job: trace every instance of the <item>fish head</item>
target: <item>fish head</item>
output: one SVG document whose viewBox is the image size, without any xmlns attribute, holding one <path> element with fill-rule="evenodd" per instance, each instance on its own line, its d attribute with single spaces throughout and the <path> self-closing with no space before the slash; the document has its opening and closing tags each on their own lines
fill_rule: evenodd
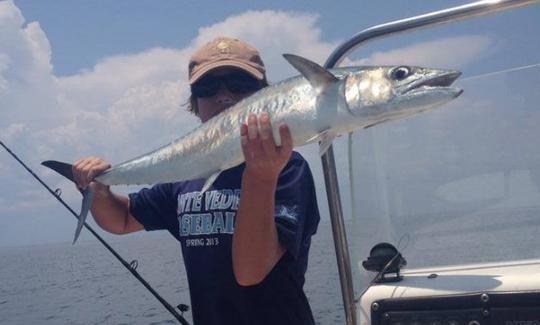
<svg viewBox="0 0 540 325">
<path fill-rule="evenodd" d="M 371 119 L 375 123 L 378 119 L 386 121 L 411 115 L 432 109 L 457 97 L 462 93 L 461 89 L 449 86 L 462 74 L 458 71 L 404 66 L 385 66 L 381 67 L 370 67 L 349 74 L 345 81 L 345 98 L 349 110 L 354 116 Z"/>
</svg>

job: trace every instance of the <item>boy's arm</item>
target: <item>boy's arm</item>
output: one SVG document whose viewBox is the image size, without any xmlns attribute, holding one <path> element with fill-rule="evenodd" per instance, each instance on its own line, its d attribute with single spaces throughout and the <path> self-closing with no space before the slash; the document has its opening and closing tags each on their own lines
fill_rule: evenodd
<svg viewBox="0 0 540 325">
<path fill-rule="evenodd" d="M 239 208 L 236 219 L 232 250 L 233 258 L 233 270 L 238 283 L 245 286 L 258 284 L 265 278 L 286 251 L 283 245 L 279 243 L 277 228 L 274 219 L 275 193 L 280 172 L 285 167 L 292 153 L 292 138 L 287 125 L 281 125 L 279 129 L 282 143 L 280 147 L 276 146 L 273 139 L 269 117 L 266 113 L 261 113 L 259 120 L 260 127 L 257 127 L 257 118 L 253 113 L 249 116 L 247 125 L 242 125 L 241 132 L 242 147 L 246 163 L 246 167 L 243 174 Z"/>
</svg>

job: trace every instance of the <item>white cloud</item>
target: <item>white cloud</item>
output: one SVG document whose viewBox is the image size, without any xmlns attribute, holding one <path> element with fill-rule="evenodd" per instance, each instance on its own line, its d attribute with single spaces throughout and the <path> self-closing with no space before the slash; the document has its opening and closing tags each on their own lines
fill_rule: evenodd
<svg viewBox="0 0 540 325">
<path fill-rule="evenodd" d="M 7 78 L 3 76 L 3 75 L 8 68 L 10 63 L 10 59 L 9 58 L 6 54 L 2 54 L 1 56 L 0 54 L 0 95 L 3 96 L 7 94 L 8 90 L 8 83 Z"/>
<path fill-rule="evenodd" d="M 60 77 L 54 76 L 51 61 L 51 47 L 45 33 L 37 21 L 26 24 L 20 10 L 10 1 L 0 2 L 0 105 L 0 136 L 41 175 L 50 178 L 51 173 L 38 166 L 39 161 L 47 159 L 72 160 L 84 155 L 99 155 L 107 157 L 113 163 L 150 150 L 187 132 L 197 125 L 197 119 L 180 107 L 188 99 L 187 66 L 190 53 L 203 42 L 218 35 L 229 35 L 244 39 L 262 50 L 271 77 L 278 79 L 294 73 L 281 56 L 283 52 L 299 53 L 321 62 L 334 45 L 320 41 L 320 32 L 316 26 L 317 16 L 269 11 L 244 13 L 203 29 L 187 48 L 181 49 L 154 48 L 138 53 L 118 55 L 102 59 L 96 65 L 71 76 Z M 34 190 L 31 178 L 20 181 L 20 174 L 16 177 L 3 163 L 0 172 L 5 180 L 3 187 L 13 189 L 13 193 L 33 193 L 29 196 L 3 194 L 2 201 L 16 200 L 10 207 L 0 207 L 0 214 L 13 216 L 23 207 L 36 203 L 44 214 L 50 199 L 44 191 Z M 50 181 L 66 185 L 58 177 L 54 176 Z M 244 27 L 257 25 L 257 29 Z"/>
<path fill-rule="evenodd" d="M 52 67 L 50 63 L 51 53 L 49 42 L 37 22 L 24 25 L 24 19 L 19 11 L 11 1 L 0 2 L 0 94 L 0 126 L 4 127 L 6 123 L 20 122 L 31 123 L 38 128 L 43 122 L 50 122 L 48 106 L 54 105 L 55 81 L 52 75 Z"/>
<path fill-rule="evenodd" d="M 187 60 L 187 55 L 181 51 L 170 49 L 155 48 L 141 53 L 126 55 L 120 55 L 103 59 L 90 70 L 83 71 L 76 75 L 60 78 L 59 83 L 66 100 L 72 103 L 82 105 L 85 110 L 105 112 L 110 105 L 125 95 L 131 88 L 140 86 L 141 84 L 158 85 L 164 81 L 172 81 L 185 79 L 186 70 L 184 64 Z M 91 104 L 86 100 L 92 98 Z M 129 92 L 129 96 L 134 94 Z"/>
<path fill-rule="evenodd" d="M 63 144 L 63 147 L 71 147 L 72 153 L 83 155 L 89 152 L 96 152 L 109 157 L 114 162 L 118 152 L 118 147 L 127 148 L 122 150 L 122 159 L 141 153 L 171 140 L 192 129 L 197 121 L 180 106 L 188 99 L 187 74 L 187 63 L 190 55 L 196 47 L 219 35 L 227 35 L 242 38 L 261 49 L 270 74 L 279 79 L 294 73 L 281 56 L 282 52 L 309 53 L 311 58 L 322 60 L 330 51 L 334 45 L 320 41 L 320 32 L 316 27 L 317 16 L 269 11 L 249 12 L 228 18 L 222 22 L 201 29 L 198 37 L 193 40 L 190 46 L 180 50 L 172 49 L 154 48 L 140 53 L 119 55 L 103 59 L 91 69 L 86 70 L 72 76 L 58 78 L 58 89 L 57 100 L 60 110 L 69 118 L 67 122 L 50 129 L 41 138 L 51 139 L 54 145 Z M 245 28 L 257 24 L 258 29 Z M 156 129 L 155 124 L 164 126 Z M 92 143 L 88 143 L 88 139 L 92 139 Z"/>
<path fill-rule="evenodd" d="M 303 56 L 322 65 L 325 59 L 337 45 L 339 41 L 328 42 L 321 40 L 321 29 L 317 26 L 318 14 L 292 13 L 267 10 L 265 11 L 249 11 L 239 15 L 233 16 L 211 26 L 199 29 L 199 36 L 192 42 L 192 47 L 196 48 L 220 35 L 226 35 L 243 39 L 259 49 L 267 67 L 269 79 L 276 81 L 288 76 L 298 74 L 293 68 L 288 65 L 282 56 L 283 53 L 291 53 Z"/>
<path fill-rule="evenodd" d="M 2 1 L 0 7 L 0 136 L 39 172 L 51 182 L 65 186 L 65 182 L 39 166 L 40 160 L 53 159 L 72 161 L 84 155 L 103 156 L 115 163 L 150 150 L 188 132 L 198 124 L 197 119 L 180 107 L 188 99 L 187 66 L 190 53 L 197 47 L 221 34 L 241 38 L 259 48 L 266 63 L 270 79 L 276 81 L 297 73 L 282 58 L 281 53 L 296 53 L 322 64 L 339 41 L 328 42 L 321 39 L 321 32 L 317 25 L 318 15 L 269 11 L 251 11 L 229 17 L 219 23 L 199 29 L 199 33 L 185 49 L 152 48 L 139 53 L 128 53 L 102 59 L 96 65 L 71 76 L 58 77 L 53 74 L 50 55 L 54 51 L 38 21 L 26 24 L 20 10 L 10 1 Z M 423 60 L 442 66 L 465 64 L 483 54 L 490 41 L 481 37 L 462 37 L 415 45 L 386 53 L 376 53 L 367 60 L 373 63 L 390 62 L 394 64 L 409 58 L 408 64 L 417 62 L 424 65 Z M 10 188 L 15 193 L 32 193 L 27 197 L 2 194 L 2 201 L 16 200 L 13 207 L 22 207 L 37 202 L 42 213 L 47 213 L 48 195 L 43 191 L 33 192 L 26 187 L 33 186 L 32 180 L 22 181 L 2 164 L 0 170 L 4 188 Z M 315 162 L 313 169 L 320 175 L 319 158 L 314 147 L 302 150 Z M 463 47 L 466 43 L 469 49 L 449 58 L 447 44 Z M 0 205 L 0 215 L 17 214 L 20 209 L 8 209 Z M 319 195 L 320 204 L 325 205 L 326 197 Z"/>
<path fill-rule="evenodd" d="M 449 37 L 426 42 L 417 43 L 403 48 L 382 52 L 376 52 L 366 58 L 353 62 L 360 65 L 411 65 L 431 67 L 452 68 L 462 67 L 481 58 L 492 47 L 492 42 L 488 37 L 482 36 L 466 35 L 468 36 Z"/>
<path fill-rule="evenodd" d="M 24 124 L 20 123 L 13 123 L 15 124 L 11 124 L 6 127 L 2 129 L 0 129 L 0 138 L 5 140 L 7 142 L 11 142 L 15 140 L 17 136 L 18 136 L 23 133 L 28 131 L 28 129 Z"/>
<path fill-rule="evenodd" d="M 79 155 L 84 155 L 88 150 L 109 156 L 111 160 L 118 159 L 117 153 L 120 146 L 129 150 L 122 150 L 128 155 L 139 154 L 184 133 L 193 127 L 195 119 L 180 106 L 188 97 L 185 64 L 187 57 L 181 51 L 168 49 L 154 49 L 142 53 L 109 58 L 97 64 L 92 70 L 76 75 L 59 79 L 62 105 L 71 110 L 73 118 L 70 123 L 50 131 L 57 134 L 69 135 L 71 145 L 78 144 L 82 145 L 90 139 L 94 144 L 90 146 L 79 147 Z M 155 128 L 156 124 L 163 126 Z"/>
</svg>

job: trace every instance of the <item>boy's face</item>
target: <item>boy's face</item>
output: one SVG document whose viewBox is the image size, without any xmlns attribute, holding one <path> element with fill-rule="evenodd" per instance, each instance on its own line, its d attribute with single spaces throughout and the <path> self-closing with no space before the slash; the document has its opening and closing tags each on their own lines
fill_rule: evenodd
<svg viewBox="0 0 540 325">
<path fill-rule="evenodd" d="M 261 82 L 243 70 L 228 67 L 224 67 L 213 70 L 192 85 L 192 93 L 196 98 L 199 117 L 203 123 L 235 104 L 242 99 L 249 96 L 261 88 Z"/>
</svg>

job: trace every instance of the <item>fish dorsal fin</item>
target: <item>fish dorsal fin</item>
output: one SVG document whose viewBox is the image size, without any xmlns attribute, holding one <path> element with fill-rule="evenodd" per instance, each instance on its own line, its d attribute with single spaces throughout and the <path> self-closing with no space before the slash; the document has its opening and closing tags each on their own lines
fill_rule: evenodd
<svg viewBox="0 0 540 325">
<path fill-rule="evenodd" d="M 316 63 L 305 58 L 291 54 L 283 54 L 284 58 L 305 77 L 316 92 L 316 127 L 321 134 L 326 130 L 331 129 L 338 114 L 338 109 L 340 98 L 339 92 L 341 81 L 329 71 Z"/>
<path fill-rule="evenodd" d="M 317 92 L 321 93 L 329 86 L 327 85 L 340 81 L 333 74 L 321 66 L 314 62 L 300 56 L 295 55 L 291 54 L 283 54 L 283 57 L 306 78 Z"/>
</svg>

